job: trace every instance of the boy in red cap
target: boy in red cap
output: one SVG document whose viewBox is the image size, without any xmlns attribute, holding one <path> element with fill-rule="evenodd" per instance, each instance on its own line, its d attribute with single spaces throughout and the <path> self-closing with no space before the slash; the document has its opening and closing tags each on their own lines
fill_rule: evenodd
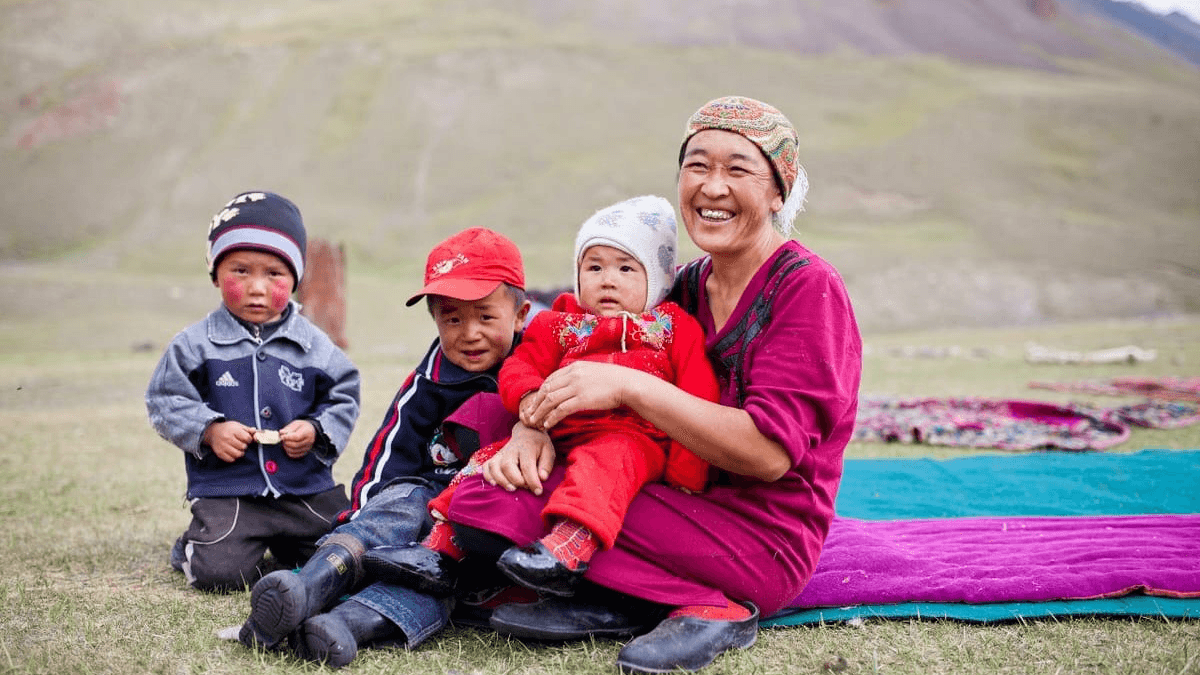
<svg viewBox="0 0 1200 675">
<path fill-rule="evenodd" d="M 528 420 L 537 393 L 550 374 L 578 360 L 612 363 L 655 375 L 700 398 L 716 402 L 719 392 L 717 380 L 704 350 L 704 334 L 699 323 L 675 303 L 664 300 L 674 281 L 677 237 L 673 206 L 663 197 L 648 195 L 622 201 L 597 212 L 580 227 L 575 244 L 575 292 L 560 294 L 549 311 L 537 314 L 500 373 L 500 395 L 507 409 Z M 552 492 L 542 513 L 548 533 L 526 546 L 508 548 L 496 561 L 500 571 L 525 588 L 550 595 L 572 596 L 596 550 L 612 548 L 634 495 L 648 482 L 659 481 L 692 493 L 706 489 L 710 466 L 655 426 L 626 408 L 577 412 L 547 431 L 556 451 L 566 457 L 566 477 Z M 419 544 L 376 548 L 364 557 L 365 568 L 375 575 L 436 596 L 455 593 L 459 566 L 467 556 L 456 541 L 449 516 L 454 492 L 461 481 L 483 470 L 483 465 L 505 444 L 504 439 L 474 453 L 469 464 L 429 506 L 437 522 L 428 537 Z"/>
<path fill-rule="evenodd" d="M 362 556 L 368 548 L 419 541 L 433 525 L 426 504 L 448 484 L 476 448 L 511 432 L 511 424 L 496 426 L 495 420 L 505 419 L 497 392 L 498 370 L 518 339 L 531 303 L 526 299 L 523 265 L 519 250 L 510 240 L 486 228 L 469 228 L 434 246 L 427 259 L 423 287 L 405 303 L 410 307 L 423 298 L 439 332 L 419 364 L 400 387 L 365 452 L 361 466 L 351 484 L 350 507 L 338 516 L 336 528 L 321 541 L 319 549 L 298 573 L 283 571 L 264 576 L 252 589 L 250 613 L 238 637 L 248 647 L 276 648 L 288 641 L 300 657 L 340 668 L 353 660 L 359 646 L 384 641 L 413 647 L 445 625 L 449 618 L 449 602 L 397 586 L 378 582 L 358 588 L 363 580 Z M 352 590 L 354 595 L 322 614 L 328 605 Z M 481 429 L 478 420 L 492 420 L 492 426 Z"/>
</svg>

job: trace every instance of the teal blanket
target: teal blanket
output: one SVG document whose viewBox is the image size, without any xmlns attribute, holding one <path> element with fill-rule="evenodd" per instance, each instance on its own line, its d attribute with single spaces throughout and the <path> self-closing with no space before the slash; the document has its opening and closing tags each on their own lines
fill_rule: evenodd
<svg viewBox="0 0 1200 675">
<path fill-rule="evenodd" d="M 1200 468 L 1200 451 L 1145 450 L 1131 454 L 1042 452 L 1026 454 L 973 455 L 949 460 L 915 459 L 847 459 L 836 505 L 838 516 L 871 520 L 981 516 L 1078 516 L 1168 513 L 1200 513 L 1200 490 L 1196 489 Z"/>
</svg>

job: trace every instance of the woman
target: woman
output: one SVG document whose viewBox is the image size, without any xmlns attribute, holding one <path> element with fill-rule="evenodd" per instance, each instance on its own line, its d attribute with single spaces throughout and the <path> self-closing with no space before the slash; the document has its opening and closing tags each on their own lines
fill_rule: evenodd
<svg viewBox="0 0 1200 675">
<path fill-rule="evenodd" d="M 651 376 L 611 364 L 577 363 L 550 376 L 538 393 L 532 421 L 548 429 L 573 412 L 627 406 L 719 469 L 713 488 L 695 496 L 658 484 L 645 487 L 634 500 L 615 548 L 595 554 L 585 576 L 592 583 L 668 609 L 657 628 L 626 643 L 617 660 L 622 670 L 643 673 L 701 669 L 726 649 L 750 647 L 756 638 L 758 617 L 776 612 L 795 598 L 812 574 L 832 517 L 845 446 L 852 436 L 861 370 L 861 340 L 843 282 L 834 268 L 790 237 L 792 220 L 803 202 L 808 182 L 798 162 L 796 130 L 778 110 L 754 99 L 727 97 L 708 102 L 691 117 L 679 155 L 678 206 L 689 237 L 706 255 L 681 269 L 671 296 L 704 325 L 707 350 L 723 387 L 719 404 L 704 401 Z M 547 494 L 563 475 L 544 432 L 518 427 L 510 444 L 485 465 L 481 478 L 464 482 L 451 515 L 466 546 L 486 554 L 489 534 L 523 546 L 545 534 L 539 512 Z M 558 600 L 497 608 L 491 624 L 502 632 L 536 638 L 567 638 L 637 630 L 621 612 Z"/>
</svg>

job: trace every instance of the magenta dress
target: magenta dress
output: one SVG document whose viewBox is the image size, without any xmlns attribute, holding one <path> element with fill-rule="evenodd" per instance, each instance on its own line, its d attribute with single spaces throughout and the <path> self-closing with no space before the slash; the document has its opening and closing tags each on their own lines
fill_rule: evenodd
<svg viewBox="0 0 1200 675">
<path fill-rule="evenodd" d="M 699 320 L 705 331 L 707 351 L 721 384 L 721 404 L 746 409 L 761 432 L 782 445 L 792 457 L 792 468 L 774 483 L 722 472 L 708 491 L 694 496 L 658 483 L 645 486 L 632 503 L 614 548 L 596 553 L 585 576 L 589 581 L 639 598 L 668 605 L 724 605 L 724 597 L 756 603 L 765 617 L 788 605 L 798 595 L 813 573 L 832 518 L 845 447 L 851 438 L 856 412 L 861 369 L 861 339 L 844 284 L 836 269 L 797 242 L 788 241 L 759 269 L 723 330 L 716 332 L 703 288 L 711 267 L 707 256 L 682 267 L 672 297 Z M 504 536 L 522 546 L 547 533 L 540 514 L 548 493 L 563 479 L 561 462 L 552 472 L 541 497 L 524 490 L 508 493 L 473 476 L 460 486 L 449 514 L 450 520 Z"/>
</svg>

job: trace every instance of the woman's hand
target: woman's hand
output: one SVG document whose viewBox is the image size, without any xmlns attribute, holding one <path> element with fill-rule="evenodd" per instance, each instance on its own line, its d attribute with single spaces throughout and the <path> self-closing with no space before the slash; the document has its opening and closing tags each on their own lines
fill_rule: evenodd
<svg viewBox="0 0 1200 675">
<path fill-rule="evenodd" d="M 578 361 L 549 375 L 537 392 L 529 395 L 523 403 L 534 398 L 529 423 L 534 428 L 549 429 L 570 414 L 583 410 L 605 410 L 626 406 L 659 429 L 717 468 L 769 482 L 779 479 L 792 465 L 791 457 L 780 444 L 761 433 L 747 411 L 701 398 L 649 373 L 613 364 Z"/>
<path fill-rule="evenodd" d="M 625 388 L 638 378 L 647 375 L 633 369 L 612 364 L 578 361 L 549 374 L 538 391 L 529 396 L 531 412 L 526 423 L 535 428 L 549 429 L 569 415 L 582 410 L 609 410 L 623 405 L 626 398 Z"/>
<path fill-rule="evenodd" d="M 542 481 L 547 479 L 555 461 L 555 452 L 548 435 L 543 431 L 529 428 L 519 423 L 514 426 L 512 437 L 496 454 L 485 462 L 482 467 L 482 475 L 485 481 L 492 485 L 498 486 L 510 492 L 520 488 L 528 489 L 536 495 L 542 495 Z"/>
</svg>

